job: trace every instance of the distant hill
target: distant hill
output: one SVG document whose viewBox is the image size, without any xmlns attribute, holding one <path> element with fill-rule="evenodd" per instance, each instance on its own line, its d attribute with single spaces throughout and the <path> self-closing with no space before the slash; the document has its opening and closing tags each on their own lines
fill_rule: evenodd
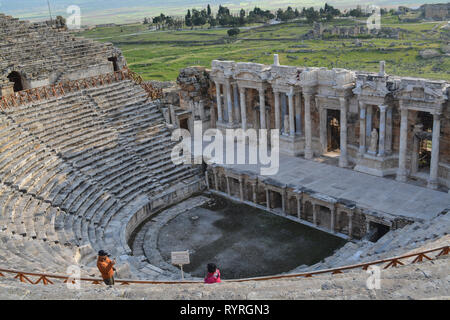
<svg viewBox="0 0 450 320">
<path fill-rule="evenodd" d="M 337 7 L 353 7 L 359 4 L 364 7 L 367 4 L 375 4 L 386 7 L 402 5 L 416 7 L 425 3 L 434 3 L 437 1 L 423 1 L 418 4 L 417 0 L 393 0 L 369 1 L 365 0 L 356 2 L 349 0 L 325 1 L 303 0 L 217 0 L 104 0 L 50 0 L 51 8 L 53 16 L 60 15 L 67 17 L 66 8 L 71 5 L 76 5 L 80 6 L 82 13 L 82 24 L 86 24 L 91 25 L 105 23 L 124 23 L 142 20 L 146 16 L 153 16 L 162 12 L 171 15 L 183 15 L 188 8 L 203 8 L 210 3 L 214 11 L 221 4 L 227 6 L 232 10 L 237 10 L 241 8 L 250 9 L 256 6 L 266 9 L 286 8 L 288 6 L 299 8 L 314 6 L 316 7 L 324 5 L 325 2 Z M 43 20 L 48 18 L 48 11 L 47 0 L 0 0 L 0 12 L 1 12 L 21 18 L 32 20 Z"/>
</svg>

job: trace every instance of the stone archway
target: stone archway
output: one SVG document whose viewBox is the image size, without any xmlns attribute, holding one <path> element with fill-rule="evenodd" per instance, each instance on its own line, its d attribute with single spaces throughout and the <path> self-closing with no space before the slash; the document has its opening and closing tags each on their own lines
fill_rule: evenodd
<svg viewBox="0 0 450 320">
<path fill-rule="evenodd" d="M 9 81 L 14 83 L 14 92 L 22 91 L 24 89 L 22 77 L 20 73 L 16 71 L 13 71 L 6 77 L 10 80 Z"/>
</svg>

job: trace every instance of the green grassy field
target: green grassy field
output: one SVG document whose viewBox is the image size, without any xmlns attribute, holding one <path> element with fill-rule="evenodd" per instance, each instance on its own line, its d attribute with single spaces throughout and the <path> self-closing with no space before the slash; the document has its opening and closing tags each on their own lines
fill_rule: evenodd
<svg viewBox="0 0 450 320">
<path fill-rule="evenodd" d="M 442 42 L 439 29 L 433 32 L 435 25 L 443 23 L 399 23 L 396 17 L 385 17 L 382 26 L 405 29 L 399 39 L 378 39 L 361 37 L 362 46 L 354 45 L 355 39 L 301 40 L 301 38 L 312 27 L 296 22 L 260 27 L 242 31 L 236 39 L 232 40 L 227 37 L 227 29 L 197 29 L 193 30 L 156 32 L 148 30 L 146 26 L 138 24 L 105 28 L 98 28 L 81 33 L 82 36 L 113 43 L 122 50 L 131 69 L 141 74 L 145 79 L 164 80 L 175 80 L 181 68 L 196 65 L 209 67 L 213 59 L 220 59 L 271 64 L 273 60 L 273 54 L 278 52 L 282 64 L 289 65 L 333 68 L 334 67 L 377 72 L 379 60 L 385 60 L 387 73 L 397 75 L 450 80 L 450 56 L 443 56 L 425 60 L 419 56 L 419 51 L 428 48 L 440 49 Z M 355 23 L 344 20 L 335 22 L 342 25 Z"/>
</svg>

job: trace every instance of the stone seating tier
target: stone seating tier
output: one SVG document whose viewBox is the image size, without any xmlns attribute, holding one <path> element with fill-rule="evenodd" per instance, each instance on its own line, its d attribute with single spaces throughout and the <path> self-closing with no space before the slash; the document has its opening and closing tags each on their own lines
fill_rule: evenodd
<svg viewBox="0 0 450 320">
<path fill-rule="evenodd" d="M 33 271 L 60 272 L 67 266 L 73 264 L 78 248 L 90 247 L 93 253 L 81 259 L 86 270 L 92 267 L 96 250 L 105 249 L 118 256 L 129 251 L 120 232 L 129 217 L 147 204 L 151 196 L 160 192 L 183 180 L 198 176 L 198 169 L 175 165 L 170 160 L 171 147 L 170 132 L 164 125 L 164 119 L 155 103 L 147 101 L 145 92 L 140 86 L 126 80 L 92 89 L 87 89 L 34 103 L 30 103 L 6 110 L 0 114 L 0 235 L 5 246 L 0 246 L 0 265 Z M 139 278 L 147 278 L 154 273 L 141 261 L 129 260 L 129 267 Z"/>
</svg>

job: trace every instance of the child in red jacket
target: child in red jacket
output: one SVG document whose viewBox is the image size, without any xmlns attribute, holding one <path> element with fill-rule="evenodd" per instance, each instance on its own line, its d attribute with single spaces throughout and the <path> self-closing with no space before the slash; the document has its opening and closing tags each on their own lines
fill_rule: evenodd
<svg viewBox="0 0 450 320">
<path fill-rule="evenodd" d="M 214 263 L 209 263 L 207 266 L 207 270 L 208 272 L 204 280 L 204 282 L 208 284 L 215 283 L 219 283 L 221 282 L 220 275 L 220 271 Z"/>
</svg>

